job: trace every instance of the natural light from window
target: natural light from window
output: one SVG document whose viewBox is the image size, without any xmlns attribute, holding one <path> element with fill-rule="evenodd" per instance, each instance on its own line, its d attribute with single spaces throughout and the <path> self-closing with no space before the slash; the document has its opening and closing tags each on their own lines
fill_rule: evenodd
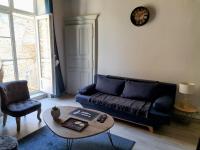
<svg viewBox="0 0 200 150">
<path fill-rule="evenodd" d="M 9 4 L 8 0 L 0 0 L 0 5 L 6 6 L 10 5 Z"/>
<path fill-rule="evenodd" d="M 2 59 L 4 75 L 3 82 L 11 81 L 16 80 L 27 80 L 28 82 L 29 89 L 31 92 L 39 90 L 39 79 L 37 55 L 36 46 L 36 34 L 35 30 L 36 30 L 35 26 L 36 22 L 35 21 L 34 4 L 34 0 L 0 0 L 0 57 L 1 61 Z"/>
<path fill-rule="evenodd" d="M 30 12 L 34 12 L 34 1 L 32 0 L 16 0 L 12 1 L 14 2 L 14 8 L 17 9 Z"/>
</svg>

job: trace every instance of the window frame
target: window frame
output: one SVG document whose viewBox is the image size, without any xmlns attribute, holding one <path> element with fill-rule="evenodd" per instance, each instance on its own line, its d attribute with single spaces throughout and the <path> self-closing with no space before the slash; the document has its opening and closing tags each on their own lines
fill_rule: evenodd
<svg viewBox="0 0 200 150">
<path fill-rule="evenodd" d="M 15 39 L 14 23 L 14 19 L 13 15 L 14 13 L 24 15 L 33 17 L 34 19 L 34 21 L 37 13 L 37 5 L 36 0 L 33 0 L 33 10 L 34 10 L 33 12 L 29 12 L 27 11 L 21 10 L 14 8 L 14 0 L 8 0 L 9 5 L 8 6 L 0 5 L 0 13 L 4 14 L 8 14 L 9 18 L 10 37 L 11 43 L 12 55 L 12 59 L 2 59 L 2 62 L 8 62 L 12 61 L 13 63 L 14 74 L 14 78 L 15 80 L 19 80 L 18 67 L 17 53 Z M 36 27 L 34 23 L 35 28 L 36 30 Z M 8 36 L 7 38 L 9 38 Z M 3 36 L 2 37 L 3 39 Z"/>
</svg>

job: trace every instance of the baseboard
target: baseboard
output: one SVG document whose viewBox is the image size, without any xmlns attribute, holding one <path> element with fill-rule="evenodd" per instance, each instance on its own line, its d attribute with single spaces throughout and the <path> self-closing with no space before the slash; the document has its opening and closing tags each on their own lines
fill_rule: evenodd
<svg viewBox="0 0 200 150">
<path fill-rule="evenodd" d="M 47 98 L 47 94 L 42 92 L 37 92 L 39 93 L 36 93 L 32 95 L 31 96 L 32 99 L 39 100 L 45 98 Z"/>
</svg>

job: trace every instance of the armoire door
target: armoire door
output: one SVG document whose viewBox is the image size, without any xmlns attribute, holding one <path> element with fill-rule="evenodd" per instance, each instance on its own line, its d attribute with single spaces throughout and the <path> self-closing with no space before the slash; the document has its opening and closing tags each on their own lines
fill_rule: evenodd
<svg viewBox="0 0 200 150">
<path fill-rule="evenodd" d="M 76 94 L 78 90 L 79 89 L 93 82 L 93 28 L 92 24 L 68 24 L 70 25 L 65 25 L 65 38 L 66 58 L 66 75 L 67 79 L 66 81 L 67 89 L 67 93 L 72 94 Z"/>
</svg>

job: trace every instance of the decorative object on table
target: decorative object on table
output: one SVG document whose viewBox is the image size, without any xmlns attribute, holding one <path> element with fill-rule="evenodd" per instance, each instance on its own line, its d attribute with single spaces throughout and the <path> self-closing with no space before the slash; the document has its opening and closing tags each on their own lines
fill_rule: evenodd
<svg viewBox="0 0 200 150">
<path fill-rule="evenodd" d="M 150 13 L 149 15 L 149 11 L 146 7 L 140 6 L 136 8 L 132 11 L 130 18 L 132 23 L 137 26 L 141 26 L 145 24 L 146 24 L 149 19 Z"/>
<path fill-rule="evenodd" d="M 97 120 L 98 122 L 103 123 L 104 123 L 107 118 L 107 115 L 105 114 L 103 114 L 99 116 Z"/>
<path fill-rule="evenodd" d="M 57 121 L 59 119 L 60 115 L 60 109 L 58 107 L 54 106 L 51 111 L 51 114 L 54 120 Z"/>
<path fill-rule="evenodd" d="M 41 123 L 40 113 L 41 115 L 41 103 L 35 100 L 32 100 L 30 97 L 29 90 L 27 85 L 27 81 L 23 80 L 20 80 L 16 81 L 8 82 L 0 84 L 0 93 L 2 98 L 1 99 L 1 109 L 4 114 L 3 117 L 3 126 L 5 126 L 6 125 L 7 115 L 9 115 L 16 118 L 17 128 L 17 132 L 21 131 L 20 130 L 20 117 L 23 116 L 24 116 L 35 111 L 37 111 L 37 118 Z"/>
<path fill-rule="evenodd" d="M 4 73 L 3 69 L 3 65 L 1 59 L 0 60 L 0 83 L 3 82 Z"/>
<path fill-rule="evenodd" d="M 73 118 L 70 118 L 68 119 L 62 123 L 62 126 L 73 130 L 78 131 L 80 132 L 88 126 L 88 122 Z"/>
<path fill-rule="evenodd" d="M 19 140 L 19 146 L 18 146 L 20 150 L 29 150 L 31 146 L 31 150 L 39 150 L 37 149 L 44 150 L 55 150 L 57 149 L 62 150 L 66 150 L 66 139 L 55 136 L 55 134 L 49 130 L 47 126 L 45 126 L 34 132 Z M 108 139 L 108 135 L 106 133 L 102 133 L 92 137 L 90 137 L 78 139 L 74 142 L 72 146 L 72 150 L 114 150 Z M 116 149 L 121 150 L 132 150 L 136 142 L 113 134 L 111 134 Z"/>
<path fill-rule="evenodd" d="M 193 107 L 189 101 L 190 98 L 195 91 L 195 83 L 183 83 L 185 82 L 179 84 L 179 93 L 183 94 L 184 97 L 183 100 L 182 99 L 179 103 L 180 107 L 182 107 L 184 109 L 189 107 Z"/>
<path fill-rule="evenodd" d="M 99 114 L 96 112 L 84 109 L 80 108 L 77 108 L 77 109 L 71 112 L 70 114 L 77 117 L 91 121 L 92 120 L 96 118 Z"/>
<path fill-rule="evenodd" d="M 0 150 L 17 150 L 18 148 L 18 143 L 16 138 L 9 136 L 0 136 Z"/>
</svg>

